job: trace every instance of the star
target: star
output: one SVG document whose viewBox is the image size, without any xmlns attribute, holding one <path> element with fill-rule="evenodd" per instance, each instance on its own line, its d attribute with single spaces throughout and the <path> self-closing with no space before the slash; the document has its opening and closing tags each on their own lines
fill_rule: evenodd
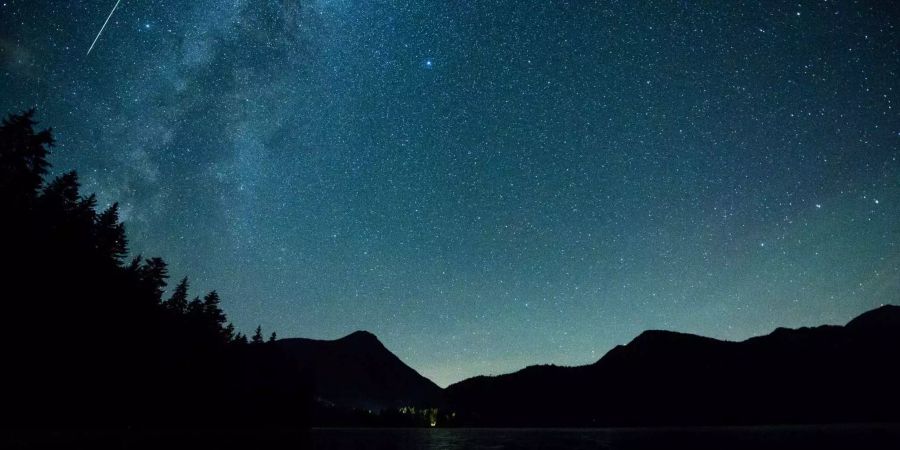
<svg viewBox="0 0 900 450">
<path fill-rule="evenodd" d="M 645 12 L 636 2 L 605 2 L 600 15 L 586 2 L 549 1 L 514 10 L 485 1 L 478 12 L 417 2 L 367 2 L 364 8 L 346 8 L 350 2 L 231 2 L 195 0 L 185 13 L 123 0 L 110 19 L 115 0 L 96 0 L 97 8 L 47 8 L 43 3 L 0 0 L 0 35 L 24 37 L 0 44 L 0 115 L 36 105 L 40 125 L 65 130 L 51 161 L 55 172 L 79 171 L 86 194 L 97 193 L 99 205 L 119 200 L 134 250 L 170 260 L 172 277 L 190 276 L 198 290 L 218 290 L 236 327 L 246 333 L 260 324 L 284 337 L 335 337 L 364 328 L 391 342 L 447 342 L 452 333 L 489 324 L 495 336 L 480 345 L 488 365 L 448 347 L 436 352 L 414 348 L 400 356 L 442 384 L 486 372 L 502 372 L 541 362 L 586 363 L 578 355 L 628 342 L 646 325 L 741 340 L 769 327 L 844 321 L 873 305 L 897 301 L 888 289 L 850 296 L 857 274 L 891 259 L 897 248 L 883 246 L 883 236 L 895 236 L 900 183 L 895 72 L 896 13 L 863 11 L 848 21 L 827 2 L 793 3 L 770 17 L 748 2 L 720 2 L 727 21 L 709 11 L 694 13 L 681 38 L 667 39 L 671 18 Z M 565 351 L 552 350 L 548 337 L 566 331 L 572 340 Z M 730 315 L 742 294 L 751 298 L 753 314 Z M 59 29 L 48 39 L 24 39 L 48 22 Z M 578 21 L 561 20 L 557 9 L 566 2 Z M 447 353 L 459 357 L 460 372 L 445 370 Z M 798 298 L 809 309 L 784 307 L 784 298 Z M 519 333 L 516 319 L 530 320 L 528 333 Z M 87 44 L 99 36 L 90 58 L 84 58 Z M 829 36 L 827 41 L 800 41 L 811 35 Z M 861 209 L 866 226 L 853 221 Z M 747 290 L 751 279 L 768 280 Z M 366 314 L 342 314 L 362 307 Z"/>
</svg>

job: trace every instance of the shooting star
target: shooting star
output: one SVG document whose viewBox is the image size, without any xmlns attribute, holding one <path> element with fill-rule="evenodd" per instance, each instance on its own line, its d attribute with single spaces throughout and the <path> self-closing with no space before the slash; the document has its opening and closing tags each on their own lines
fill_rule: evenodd
<svg viewBox="0 0 900 450">
<path fill-rule="evenodd" d="M 122 0 L 117 0 L 112 10 L 101 28 L 86 54 L 89 55 L 94 47 L 105 28 L 113 14 L 119 5 Z"/>
</svg>

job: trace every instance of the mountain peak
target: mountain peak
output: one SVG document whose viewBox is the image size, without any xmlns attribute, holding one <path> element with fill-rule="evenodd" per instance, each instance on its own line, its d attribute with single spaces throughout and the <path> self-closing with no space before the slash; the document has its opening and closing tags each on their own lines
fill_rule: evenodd
<svg viewBox="0 0 900 450">
<path fill-rule="evenodd" d="M 290 339 L 278 342 L 286 357 L 302 372 L 310 376 L 317 397 L 329 403 L 343 407 L 377 410 L 407 406 L 433 407 L 441 403 L 442 391 L 439 387 L 407 365 L 383 345 L 375 335 L 367 331 L 359 330 L 335 340 Z"/>
<path fill-rule="evenodd" d="M 665 339 L 679 336 L 683 333 L 673 331 L 656 329 L 649 329 L 642 332 L 636 337 L 631 342 L 638 341 Z"/>
<path fill-rule="evenodd" d="M 449 386 L 446 391 L 449 404 L 460 417 L 472 420 L 467 426 L 670 426 L 781 423 L 896 422 L 900 389 L 894 381 L 900 377 L 896 356 L 900 343 L 900 306 L 884 306 L 860 315 L 845 327 L 822 326 L 794 329 L 780 328 L 770 334 L 736 342 L 661 330 L 646 330 L 628 344 L 615 347 L 593 365 L 570 368 L 532 367 L 510 374 L 469 379 Z"/>
<path fill-rule="evenodd" d="M 847 323 L 846 327 L 850 329 L 884 329 L 896 327 L 900 327 L 900 306 L 887 304 L 880 307 L 863 313 L 858 316 Z"/>
<path fill-rule="evenodd" d="M 643 332 L 631 341 L 627 346 L 630 347 L 636 347 L 664 345 L 700 342 L 706 342 L 717 341 L 714 339 L 697 335 L 672 331 L 651 329 Z"/>
<path fill-rule="evenodd" d="M 337 340 L 342 341 L 369 342 L 375 342 L 380 343 L 376 335 L 368 331 L 362 330 L 357 330 Z"/>
</svg>

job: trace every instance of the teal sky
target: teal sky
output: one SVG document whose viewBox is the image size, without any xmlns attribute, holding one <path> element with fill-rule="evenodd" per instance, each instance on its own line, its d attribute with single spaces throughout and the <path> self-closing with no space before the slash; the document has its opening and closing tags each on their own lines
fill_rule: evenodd
<svg viewBox="0 0 900 450">
<path fill-rule="evenodd" d="M 896 107 L 900 64 L 897 9 L 875 1 L 708 2 L 704 1 L 474 1 L 442 2 L 327 0 L 122 1 L 90 55 L 85 54 L 114 3 L 109 0 L 50 2 L 8 0 L 0 5 L 0 111 L 12 112 L 35 106 L 44 125 L 53 127 L 59 142 L 52 159 L 56 171 L 79 170 L 86 192 L 96 192 L 102 203 L 120 201 L 133 252 L 164 257 L 174 278 L 189 276 L 196 294 L 217 288 L 230 318 L 246 333 L 259 325 L 280 335 L 331 339 L 362 329 L 372 331 L 403 360 L 442 386 L 477 374 L 497 374 L 539 363 L 586 364 L 650 327 L 738 340 L 776 328 L 839 323 L 883 303 L 900 303 L 900 116 Z"/>
</svg>

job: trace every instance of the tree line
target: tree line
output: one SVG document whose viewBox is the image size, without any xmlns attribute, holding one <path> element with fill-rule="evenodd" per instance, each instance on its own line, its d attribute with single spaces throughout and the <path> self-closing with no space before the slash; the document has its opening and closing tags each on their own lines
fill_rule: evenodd
<svg viewBox="0 0 900 450">
<path fill-rule="evenodd" d="M 259 326 L 250 338 L 236 331 L 219 305 L 221 300 L 216 290 L 190 298 L 188 278 L 181 279 L 165 299 L 169 276 L 167 264 L 160 257 L 129 256 L 128 241 L 117 203 L 100 210 L 95 194 L 83 195 L 75 170 L 47 180 L 51 150 L 55 143 L 51 129 L 38 130 L 33 110 L 7 116 L 0 125 L 0 244 L 2 250 L 0 348 L 4 354 L 3 420 L 14 425 L 82 424 L 165 425 L 303 423 L 309 398 L 305 387 L 264 338 Z"/>
</svg>

